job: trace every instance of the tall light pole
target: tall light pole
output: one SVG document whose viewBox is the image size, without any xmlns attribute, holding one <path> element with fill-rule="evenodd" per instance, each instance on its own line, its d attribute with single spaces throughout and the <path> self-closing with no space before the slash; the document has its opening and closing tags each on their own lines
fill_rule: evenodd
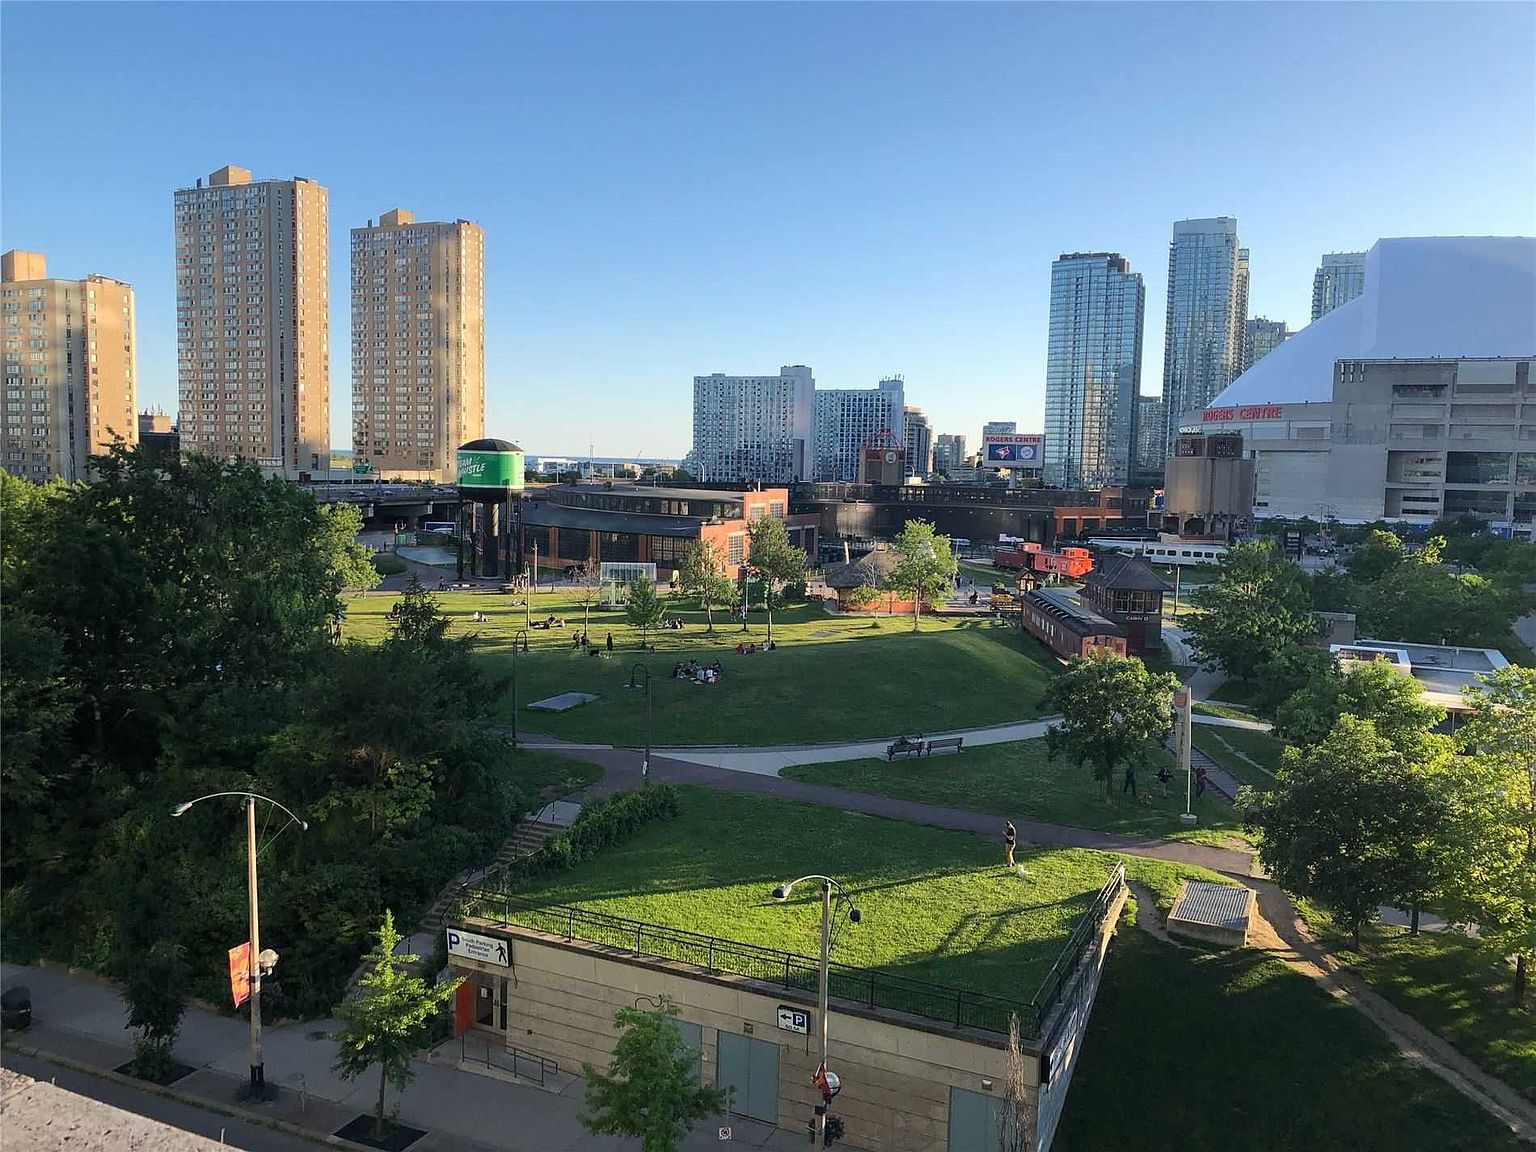
<svg viewBox="0 0 1536 1152">
<path fill-rule="evenodd" d="M 511 722 L 513 751 L 517 751 L 518 737 L 518 721 L 517 717 L 518 707 L 518 660 L 519 646 L 525 654 L 529 649 L 528 629 L 520 629 L 514 634 L 512 646 L 512 675 L 511 682 L 512 704 Z"/>
<path fill-rule="evenodd" d="M 644 673 L 646 739 L 644 757 L 642 763 L 642 785 L 648 785 L 652 742 L 652 699 L 651 674 L 648 665 L 643 662 L 638 662 L 632 666 L 629 682 L 624 686 L 628 689 L 634 689 L 640 687 L 635 678 L 637 670 Z"/>
<path fill-rule="evenodd" d="M 773 888 L 771 895 L 776 901 L 785 902 L 797 884 L 810 880 L 820 881 L 822 890 L 821 939 L 818 994 L 818 1008 L 821 1049 L 820 1071 L 827 1073 L 828 1045 L 828 994 L 832 917 L 832 892 L 835 886 L 841 898 L 847 898 L 849 905 L 849 921 L 856 924 L 861 921 L 862 915 L 843 886 L 830 877 L 812 874 Z M 813 1143 L 824 1143 L 827 1111 L 827 1103 L 817 1106 Z"/>
<path fill-rule="evenodd" d="M 275 952 L 270 962 L 264 961 L 260 948 L 256 825 L 255 814 L 257 801 L 261 800 L 282 811 L 303 831 L 307 831 L 308 824 L 279 803 L 264 796 L 248 792 L 232 791 L 209 794 L 174 805 L 169 812 L 174 817 L 179 817 L 200 801 L 221 797 L 236 796 L 244 798 L 246 810 L 249 931 L 250 935 L 247 973 L 251 1008 L 250 1057 L 250 1094 L 257 1101 L 265 1097 L 264 1065 L 261 1036 L 261 980 L 263 963 L 275 964 Z"/>
</svg>

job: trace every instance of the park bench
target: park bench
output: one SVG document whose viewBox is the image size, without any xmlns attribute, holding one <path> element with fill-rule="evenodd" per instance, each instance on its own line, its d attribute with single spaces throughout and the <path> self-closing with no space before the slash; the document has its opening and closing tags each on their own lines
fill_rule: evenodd
<svg viewBox="0 0 1536 1152">
<path fill-rule="evenodd" d="M 936 752 L 954 752 L 959 753 L 963 747 L 963 737 L 948 737 L 929 740 L 926 746 L 926 754 L 930 756 Z"/>
<path fill-rule="evenodd" d="M 888 746 L 886 752 L 887 760 L 892 761 L 899 756 L 922 756 L 924 747 L 924 743 L 921 737 L 915 738 L 900 737 Z"/>
</svg>

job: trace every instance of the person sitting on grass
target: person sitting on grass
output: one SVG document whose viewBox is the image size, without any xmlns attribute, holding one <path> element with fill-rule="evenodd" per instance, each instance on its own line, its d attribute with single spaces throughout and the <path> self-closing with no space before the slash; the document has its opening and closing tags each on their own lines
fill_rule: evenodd
<svg viewBox="0 0 1536 1152">
<path fill-rule="evenodd" d="M 672 676 L 675 679 L 685 678 L 686 674 L 685 666 L 681 661 L 674 665 Z"/>
</svg>

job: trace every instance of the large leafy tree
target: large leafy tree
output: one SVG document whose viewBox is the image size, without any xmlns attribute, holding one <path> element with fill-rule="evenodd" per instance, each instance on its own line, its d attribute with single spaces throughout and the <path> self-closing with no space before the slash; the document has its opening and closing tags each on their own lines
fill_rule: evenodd
<svg viewBox="0 0 1536 1152">
<path fill-rule="evenodd" d="M 1263 832 L 1259 858 L 1283 887 L 1332 909 L 1352 932 L 1356 949 L 1360 946 L 1359 930 L 1383 904 L 1397 902 L 1416 907 L 1445 882 L 1446 860 L 1438 844 L 1448 809 L 1448 796 L 1439 765 L 1427 766 L 1408 759 L 1367 720 L 1344 714 L 1324 741 L 1306 750 L 1290 748 L 1284 753 L 1273 790 L 1266 793 L 1244 792 L 1249 824 Z"/>
<path fill-rule="evenodd" d="M 1521 1004 L 1526 997 L 1530 964 L 1536 960 L 1536 669 L 1509 666 L 1485 677 L 1483 686 L 1469 694 L 1474 712 L 1457 734 L 1467 755 L 1458 766 L 1455 815 L 1451 823 L 1455 863 L 1450 895 L 1453 916 L 1478 924 L 1477 939 L 1499 956 L 1515 955 L 1514 999 Z"/>
<path fill-rule="evenodd" d="M 594 1135 L 610 1135 L 640 1139 L 642 1152 L 675 1152 L 697 1121 L 723 1112 L 730 1100 L 727 1091 L 699 1084 L 697 1054 L 684 1044 L 673 1018 L 674 1005 L 665 997 L 656 1009 L 620 1008 L 615 1015 L 615 1026 L 620 1034 L 607 1072 L 584 1063 L 586 1112 L 580 1118 L 584 1127 Z"/>
<path fill-rule="evenodd" d="M 1142 763 L 1171 726 L 1172 694 L 1179 684 L 1173 673 L 1151 673 L 1140 660 L 1105 652 L 1073 660 L 1068 670 L 1049 685 L 1043 702 L 1046 709 L 1060 713 L 1063 719 L 1046 731 L 1048 752 L 1052 759 L 1060 756 L 1089 769 L 1107 798 L 1119 767 Z"/>
<path fill-rule="evenodd" d="M 1356 665 L 1346 673 L 1332 668 L 1313 676 L 1276 711 L 1275 732 L 1303 748 L 1323 742 L 1344 714 L 1374 722 L 1376 733 L 1405 754 L 1422 753 L 1434 727 L 1444 719 L 1444 711 L 1426 702 L 1419 682 L 1396 671 L 1392 666 L 1383 662 Z"/>
<path fill-rule="evenodd" d="M 1257 668 L 1255 678 L 1258 688 L 1252 702 L 1261 713 L 1271 716 L 1296 693 L 1319 681 L 1331 682 L 1336 679 L 1336 662 L 1332 654 L 1326 649 L 1314 644 L 1293 642 L 1271 652 Z"/>
<path fill-rule="evenodd" d="M 930 601 L 952 586 L 959 567 L 949 537 L 936 534 L 934 524 L 921 520 L 909 520 L 892 543 L 897 562 L 886 580 L 887 587 L 913 600 L 913 630 L 918 631 L 921 606 L 925 601 Z"/>
<path fill-rule="evenodd" d="M 432 986 L 406 970 L 420 958 L 395 952 L 401 939 L 394 926 L 392 914 L 386 911 L 374 948 L 364 960 L 370 969 L 360 978 L 358 994 L 344 1001 L 336 1011 L 342 1027 L 338 1035 L 338 1053 L 333 1069 L 345 1080 L 357 1079 L 377 1065 L 379 1082 L 373 1129 L 375 1139 L 384 1135 L 386 1090 L 391 1084 L 400 1092 L 415 1078 L 411 1060 L 427 1039 L 432 1018 L 448 1004 L 461 980 L 453 980 Z"/>
<path fill-rule="evenodd" d="M 1403 562 L 1406 556 L 1402 540 L 1390 530 L 1374 528 L 1369 530 L 1364 541 L 1355 547 L 1348 559 L 1346 565 L 1351 576 L 1358 581 L 1372 582 L 1384 576 Z"/>
<path fill-rule="evenodd" d="M 661 625 L 665 616 L 665 603 L 658 594 L 654 585 L 649 579 L 639 578 L 629 584 L 626 591 L 625 607 L 626 621 L 634 628 L 640 631 L 643 644 L 648 641 L 649 633 Z"/>
<path fill-rule="evenodd" d="M 807 560 L 804 550 L 793 546 L 790 542 L 784 521 L 773 517 L 764 517 L 748 524 L 748 567 L 763 579 L 765 586 L 764 600 L 767 617 L 767 639 L 772 642 L 772 617 L 774 601 L 780 587 L 803 576 Z"/>
<path fill-rule="evenodd" d="M 1475 573 L 1454 574 L 1439 561 L 1438 541 L 1432 541 L 1416 555 L 1398 564 L 1360 591 L 1359 626 L 1364 635 L 1422 643 L 1497 646 L 1503 642 L 1524 605 L 1520 589 Z"/>
<path fill-rule="evenodd" d="M 684 594 L 698 597 L 700 606 L 706 613 L 707 631 L 713 633 L 712 608 L 730 604 L 734 598 L 734 584 L 724 576 L 724 562 L 713 542 L 701 539 L 690 545 L 684 553 L 678 572 L 680 586 Z"/>
<path fill-rule="evenodd" d="M 1222 557 L 1215 579 L 1190 598 L 1198 610 L 1183 622 L 1200 659 L 1221 664 L 1229 674 L 1247 681 L 1272 653 L 1313 633 L 1315 627 L 1311 613 L 1311 600 L 1302 572 L 1269 541 L 1236 544 Z"/>
</svg>

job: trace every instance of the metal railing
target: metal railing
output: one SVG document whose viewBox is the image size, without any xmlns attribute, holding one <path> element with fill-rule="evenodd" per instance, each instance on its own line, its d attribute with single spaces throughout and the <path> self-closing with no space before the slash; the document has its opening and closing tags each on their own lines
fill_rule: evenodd
<svg viewBox="0 0 1536 1152">
<path fill-rule="evenodd" d="M 556 1062 L 485 1037 L 473 1037 L 467 1034 L 460 1037 L 461 1063 L 480 1064 L 544 1086 L 547 1078 L 558 1076 L 559 1068 Z"/>
<path fill-rule="evenodd" d="M 1036 1035 L 1040 1034 L 1048 1017 L 1079 968 L 1091 959 L 1097 950 L 1099 934 L 1106 919 L 1125 885 L 1126 877 L 1125 864 L 1119 863 L 1075 927 L 1050 971 L 1031 1000 L 1030 1005 Z"/>
<path fill-rule="evenodd" d="M 816 958 L 565 905 L 542 905 L 505 892 L 481 890 L 470 893 L 470 915 L 642 955 L 686 963 L 709 971 L 741 976 L 784 989 L 815 993 L 819 979 L 819 962 Z M 1076 927 L 1063 952 L 1035 997 L 1027 1002 L 924 981 L 878 970 L 833 963 L 829 970 L 829 993 L 833 998 L 877 1009 L 899 1012 L 951 1025 L 1007 1034 L 1011 1015 L 1017 1013 L 1025 1033 L 1037 1037 L 1067 979 L 1075 969 L 1085 941 L 1094 936 L 1125 877 L 1121 865 Z"/>
</svg>

